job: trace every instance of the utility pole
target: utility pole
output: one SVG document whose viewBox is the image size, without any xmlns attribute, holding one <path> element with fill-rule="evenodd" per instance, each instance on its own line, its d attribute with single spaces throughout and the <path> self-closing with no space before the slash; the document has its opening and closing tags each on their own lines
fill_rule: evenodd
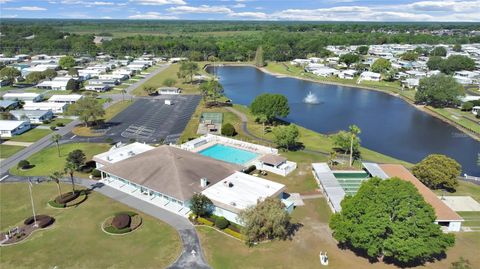
<svg viewBox="0 0 480 269">
<path fill-rule="evenodd" d="M 29 183 L 28 186 L 29 184 L 29 189 L 31 202 L 33 215 L 34 223 L 34 227 L 38 227 L 37 221 L 36 220 L 36 216 L 35 212 L 34 203 L 32 191 L 32 183 L 30 178 L 28 178 Z"/>
</svg>

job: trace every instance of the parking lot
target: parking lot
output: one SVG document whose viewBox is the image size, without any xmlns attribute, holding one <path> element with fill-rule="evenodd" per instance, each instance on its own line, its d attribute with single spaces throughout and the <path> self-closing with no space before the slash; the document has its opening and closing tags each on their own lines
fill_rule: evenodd
<svg viewBox="0 0 480 269">
<path fill-rule="evenodd" d="M 185 128 L 196 108 L 201 98 L 199 95 L 168 95 L 170 96 L 147 97 L 136 100 L 133 104 L 112 119 L 109 123 L 110 127 L 107 131 L 106 136 L 111 138 L 115 141 L 129 141 L 133 139 L 139 142 L 154 143 L 158 143 L 162 141 L 166 143 L 175 143 Z M 165 100 L 169 100 L 173 103 L 171 105 L 165 104 Z"/>
</svg>

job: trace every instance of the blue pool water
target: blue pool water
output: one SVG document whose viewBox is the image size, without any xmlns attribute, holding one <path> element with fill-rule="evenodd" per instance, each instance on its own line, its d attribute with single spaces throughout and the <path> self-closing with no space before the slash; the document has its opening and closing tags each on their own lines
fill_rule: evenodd
<svg viewBox="0 0 480 269">
<path fill-rule="evenodd" d="M 227 162 L 236 164 L 243 165 L 258 156 L 257 154 L 252 152 L 223 145 L 221 144 L 217 144 L 199 152 L 197 152 L 201 154 L 208 157 Z"/>
</svg>

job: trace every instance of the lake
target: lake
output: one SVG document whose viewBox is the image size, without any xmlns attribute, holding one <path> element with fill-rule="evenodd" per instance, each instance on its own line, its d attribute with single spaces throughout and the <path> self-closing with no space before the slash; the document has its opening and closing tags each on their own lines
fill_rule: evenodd
<svg viewBox="0 0 480 269">
<path fill-rule="evenodd" d="M 473 175 L 480 176 L 480 167 L 476 165 L 477 161 L 477 155 L 480 150 L 480 143 L 448 124 L 415 108 L 403 100 L 385 93 L 351 87 L 324 84 L 284 77 L 277 77 L 247 66 L 224 66 L 215 68 L 225 91 L 225 95 L 235 103 L 249 105 L 257 95 L 264 93 L 274 93 L 283 94 L 288 98 L 291 110 L 289 116 L 283 119 L 315 131 L 329 134 L 348 129 L 348 125 L 355 124 L 363 131 L 360 135 L 362 145 L 368 148 L 399 159 L 415 163 L 432 153 L 444 154 L 458 161 L 462 165 L 464 172 Z M 310 91 L 320 100 L 320 104 L 307 104 L 302 101 Z M 211 72 L 212 68 L 206 70 Z"/>
</svg>

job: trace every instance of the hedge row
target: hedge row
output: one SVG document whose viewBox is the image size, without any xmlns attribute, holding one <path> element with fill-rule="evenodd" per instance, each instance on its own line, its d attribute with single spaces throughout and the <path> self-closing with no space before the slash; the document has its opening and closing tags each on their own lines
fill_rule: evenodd
<svg viewBox="0 0 480 269">
<path fill-rule="evenodd" d="M 201 217 L 198 217 L 197 220 L 199 223 L 209 226 L 214 226 L 214 223 L 211 221 Z"/>
<path fill-rule="evenodd" d="M 62 204 L 58 203 L 54 200 L 49 201 L 48 203 L 51 207 L 58 208 L 65 208 L 66 206 L 66 204 Z"/>
<path fill-rule="evenodd" d="M 223 230 L 224 232 L 241 240 L 244 240 L 244 236 L 241 234 L 237 232 L 230 229 L 231 228 L 227 228 Z"/>
<path fill-rule="evenodd" d="M 129 216 L 132 217 L 136 215 L 139 215 L 135 212 L 131 211 L 120 211 L 122 212 L 118 212 L 114 214 L 114 216 L 123 215 L 124 215 L 124 214 Z"/>
</svg>

